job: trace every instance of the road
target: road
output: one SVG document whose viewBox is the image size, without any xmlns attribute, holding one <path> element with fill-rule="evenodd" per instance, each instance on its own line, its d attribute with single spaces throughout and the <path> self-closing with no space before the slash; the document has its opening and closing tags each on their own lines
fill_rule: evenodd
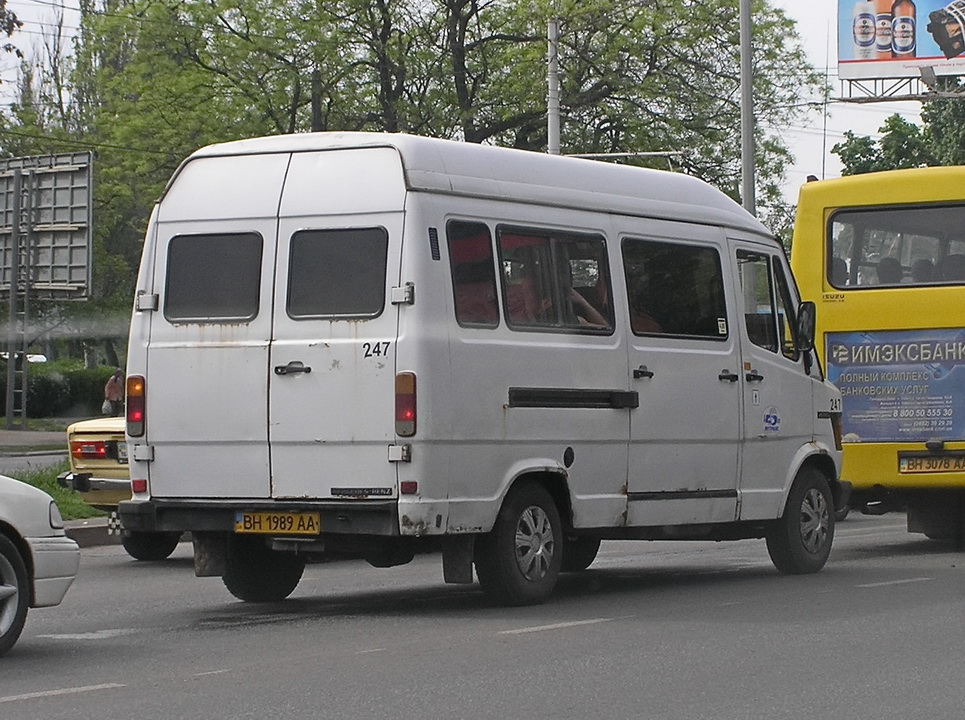
<svg viewBox="0 0 965 720">
<path fill-rule="evenodd" d="M 190 545 L 183 543 L 168 562 L 135 563 L 117 546 L 84 549 L 80 575 L 61 607 L 32 611 L 22 640 L 0 664 L 0 717 L 21 720 L 167 718 L 336 718 L 340 720 L 401 718 L 696 719 L 733 720 L 918 718 L 960 720 L 965 702 L 965 553 L 905 532 L 902 516 L 852 517 L 840 525 L 829 566 L 814 576 L 784 577 L 775 573 L 761 541 L 729 543 L 605 543 L 589 572 L 564 577 L 554 597 L 544 606 L 512 609 L 489 606 L 476 586 L 445 586 L 441 581 L 441 562 L 424 556 L 407 566 L 378 570 L 356 561 L 310 566 L 290 601 L 262 607 L 235 602 L 218 579 L 193 577 Z"/>
<path fill-rule="evenodd" d="M 0 475 L 17 477 L 22 470 L 35 470 L 46 466 L 58 464 L 67 458 L 66 450 L 61 451 L 39 452 L 24 454 L 0 455 Z"/>
</svg>

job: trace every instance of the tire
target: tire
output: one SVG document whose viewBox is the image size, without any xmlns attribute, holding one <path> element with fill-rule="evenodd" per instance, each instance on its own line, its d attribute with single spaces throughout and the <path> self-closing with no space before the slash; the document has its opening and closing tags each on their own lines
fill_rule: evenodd
<svg viewBox="0 0 965 720">
<path fill-rule="evenodd" d="M 229 539 L 223 582 L 230 593 L 242 601 L 252 603 L 266 603 L 282 601 L 292 593 L 302 577 L 305 565 L 305 559 L 292 553 L 284 553 L 271 550 L 262 538 L 231 535 Z"/>
<path fill-rule="evenodd" d="M 840 522 L 846 519 L 850 512 L 850 506 L 845 506 L 842 508 L 836 510 L 834 514 L 836 522 Z"/>
<path fill-rule="evenodd" d="M 767 531 L 766 542 L 769 555 L 776 568 L 783 574 L 804 574 L 817 572 L 825 565 L 832 546 L 835 524 L 834 506 L 827 479 L 820 471 L 811 467 L 803 467 L 799 472 L 791 488 L 784 513 Z"/>
<path fill-rule="evenodd" d="M 18 550 L 7 537 L 0 535 L 0 657 L 6 654 L 17 641 L 23 629 L 26 619 L 30 598 L 29 578 L 25 564 Z"/>
<path fill-rule="evenodd" d="M 474 560 L 477 574 L 484 593 L 499 604 L 518 606 L 542 603 L 551 595 L 559 576 L 562 557 L 562 528 L 558 510 L 550 494 L 539 485 L 525 484 L 512 489 L 499 512 L 492 531 L 481 537 L 476 544 Z"/>
<path fill-rule="evenodd" d="M 173 553 L 181 538 L 181 532 L 136 532 L 122 531 L 121 540 L 123 546 L 127 553 L 133 558 L 140 561 L 158 561 L 166 559 Z"/>
<path fill-rule="evenodd" d="M 596 558 L 601 542 L 600 538 L 582 537 L 563 538 L 562 551 L 561 572 L 579 572 L 587 569 Z"/>
</svg>

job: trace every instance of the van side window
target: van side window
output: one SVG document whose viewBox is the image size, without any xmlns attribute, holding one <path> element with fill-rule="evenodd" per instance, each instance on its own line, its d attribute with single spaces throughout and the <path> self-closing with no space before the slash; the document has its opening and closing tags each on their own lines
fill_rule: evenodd
<svg viewBox="0 0 965 720">
<path fill-rule="evenodd" d="M 294 319 L 326 317 L 341 317 L 370 318 L 380 315 L 384 307 L 388 238 L 386 230 L 378 227 L 325 230 L 307 230 L 297 232 L 291 237 L 288 277 L 287 313 Z"/>
<path fill-rule="evenodd" d="M 613 328 L 613 314 L 604 240 L 600 237 L 554 233 L 540 230 L 500 227 L 497 233 L 506 320 L 511 329 L 600 332 L 610 334 Z"/>
<path fill-rule="evenodd" d="M 489 229 L 485 224 L 461 221 L 450 221 L 447 225 L 448 246 L 453 282 L 455 314 L 459 326 L 493 328 L 499 325 L 499 316 L 493 253 Z"/>
<path fill-rule="evenodd" d="M 779 352 L 789 359 L 797 360 L 799 355 L 794 330 L 796 324 L 794 307 L 783 269 L 777 257 L 773 257 L 773 263 L 768 255 L 739 250 L 737 257 L 745 310 L 745 324 L 749 340 L 754 344 L 775 353 Z"/>
<path fill-rule="evenodd" d="M 622 248 L 627 285 L 631 328 L 635 335 L 670 335 L 717 339 L 727 339 L 728 329 L 720 256 L 715 248 L 628 238 L 623 241 Z"/>
<path fill-rule="evenodd" d="M 164 298 L 164 317 L 171 322 L 204 323 L 238 322 L 252 320 L 258 314 L 263 240 L 257 233 L 228 234 L 183 235 L 174 237 L 169 241 Z"/>
</svg>

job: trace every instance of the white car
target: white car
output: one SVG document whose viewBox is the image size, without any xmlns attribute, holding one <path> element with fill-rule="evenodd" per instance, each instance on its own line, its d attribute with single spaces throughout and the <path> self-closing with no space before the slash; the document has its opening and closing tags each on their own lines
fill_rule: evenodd
<svg viewBox="0 0 965 720">
<path fill-rule="evenodd" d="M 28 608 L 53 606 L 60 603 L 74 579 L 79 565 L 80 553 L 77 543 L 66 536 L 62 518 L 55 502 L 47 493 L 12 478 L 0 475 L 0 657 L 10 650 L 19 637 L 25 622 Z"/>
</svg>

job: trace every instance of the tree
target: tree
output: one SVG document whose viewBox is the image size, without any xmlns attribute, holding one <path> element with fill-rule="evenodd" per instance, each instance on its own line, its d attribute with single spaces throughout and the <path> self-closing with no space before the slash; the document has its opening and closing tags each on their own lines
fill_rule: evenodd
<svg viewBox="0 0 965 720">
<path fill-rule="evenodd" d="M 20 103 L 0 119 L 4 152 L 15 154 L 48 153 L 85 146 L 95 148 L 95 296 L 101 308 L 129 309 L 142 234 L 153 203 L 182 158 L 204 144 L 258 135 L 323 130 L 400 131 L 543 151 L 546 145 L 545 90 L 546 20 L 561 17 L 561 138 L 564 153 L 620 153 L 674 151 L 673 167 L 705 179 L 737 199 L 740 176 L 738 10 L 733 0 L 653 0 L 619 4 L 608 0 L 203 0 L 187 3 L 158 3 L 154 0 L 81 0 L 80 28 L 69 57 L 57 52 L 59 41 L 38 62 L 23 65 Z M 763 210 L 779 197 L 778 184 L 791 155 L 777 131 L 807 111 L 799 98 L 823 88 L 821 77 L 808 65 L 791 20 L 765 0 L 754 0 L 758 192 Z M 667 160 L 630 160 L 665 167 Z"/>
<path fill-rule="evenodd" d="M 850 175 L 884 170 L 939 165 L 965 164 L 965 100 L 948 98 L 932 100 L 923 104 L 922 115 L 923 125 L 919 126 L 896 115 L 889 117 L 878 131 L 883 134 L 877 142 L 866 136 L 857 136 L 849 131 L 845 133 L 845 141 L 832 146 L 832 152 L 838 155 L 844 167 L 842 174 Z"/>
</svg>

